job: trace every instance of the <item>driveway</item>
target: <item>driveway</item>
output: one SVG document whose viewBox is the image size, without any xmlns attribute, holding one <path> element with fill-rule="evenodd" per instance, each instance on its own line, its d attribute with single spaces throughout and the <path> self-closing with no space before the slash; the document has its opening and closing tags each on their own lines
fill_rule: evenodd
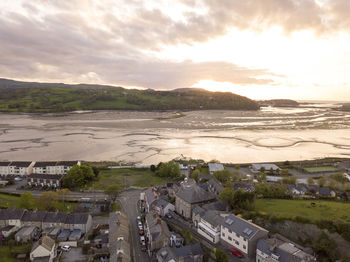
<svg viewBox="0 0 350 262">
<path fill-rule="evenodd" d="M 68 262 L 85 261 L 83 262 L 87 261 L 88 257 L 87 255 L 82 254 L 82 248 L 78 248 L 80 247 L 76 248 L 72 248 L 69 252 L 63 252 L 62 256 L 61 257 L 60 262 Z"/>
</svg>

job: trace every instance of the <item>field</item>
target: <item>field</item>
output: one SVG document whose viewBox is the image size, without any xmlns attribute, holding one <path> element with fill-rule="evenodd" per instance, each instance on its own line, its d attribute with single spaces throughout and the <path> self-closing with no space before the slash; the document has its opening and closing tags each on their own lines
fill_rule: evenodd
<svg viewBox="0 0 350 262">
<path fill-rule="evenodd" d="M 29 245 L 19 246 L 14 246 L 10 248 L 9 246 L 0 246 L 0 262 L 15 262 L 17 261 L 16 256 L 19 254 L 26 253 L 31 250 L 31 244 L 27 244 Z"/>
<path fill-rule="evenodd" d="M 309 173 L 326 172 L 340 171 L 335 167 L 331 166 L 320 166 L 318 167 L 308 167 L 304 168 L 305 171 Z"/>
<path fill-rule="evenodd" d="M 148 169 L 112 169 L 108 170 L 104 170 L 100 172 L 98 181 L 94 183 L 91 187 L 96 190 L 104 190 L 108 186 L 114 184 L 120 184 L 124 187 L 134 186 L 141 187 L 145 187 L 153 185 L 161 185 L 166 184 L 169 180 L 169 178 L 163 178 L 156 176 L 153 172 Z"/>
<path fill-rule="evenodd" d="M 270 199 L 257 199 L 255 205 L 256 210 L 262 212 L 269 214 L 286 216 L 291 217 L 296 216 L 307 217 L 305 218 L 320 220 L 318 219 L 338 220 L 350 223 L 350 203 L 338 202 L 327 201 L 305 200 L 292 200 Z M 312 207 L 311 203 L 315 203 L 316 205 Z"/>
<path fill-rule="evenodd" d="M 0 193 L 0 208 L 20 208 L 19 203 L 20 205 L 20 197 L 18 196 L 11 195 Z M 65 202 L 66 203 L 61 202 L 58 202 L 57 207 L 59 210 L 67 212 L 68 211 L 73 211 L 76 205 L 76 203 L 71 203 Z"/>
</svg>

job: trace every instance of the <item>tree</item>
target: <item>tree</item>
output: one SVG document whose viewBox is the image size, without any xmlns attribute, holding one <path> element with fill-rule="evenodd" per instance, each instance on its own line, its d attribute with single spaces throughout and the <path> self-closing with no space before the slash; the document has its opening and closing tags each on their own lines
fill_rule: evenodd
<svg viewBox="0 0 350 262">
<path fill-rule="evenodd" d="M 152 164 L 150 167 L 150 170 L 153 172 L 157 171 L 156 170 L 156 166 Z"/>
<path fill-rule="evenodd" d="M 57 193 L 59 197 L 63 199 L 63 202 L 65 202 L 67 196 L 71 194 L 72 193 L 69 189 L 65 188 L 58 190 Z"/>
<path fill-rule="evenodd" d="M 68 171 L 66 176 L 62 179 L 62 183 L 63 187 L 71 189 L 82 187 L 88 183 L 89 182 L 94 180 L 95 176 L 91 167 L 86 165 L 80 165 L 82 166 L 75 165 Z"/>
<path fill-rule="evenodd" d="M 220 195 L 220 199 L 225 200 L 227 200 L 232 208 L 234 208 L 250 210 L 254 207 L 255 198 L 255 194 L 254 193 L 246 192 L 242 190 L 236 190 L 236 191 L 231 188 L 224 188 L 221 193 Z"/>
<path fill-rule="evenodd" d="M 181 175 L 179 164 L 173 161 L 169 161 L 169 162 L 162 163 L 160 164 L 158 169 L 156 172 L 157 175 L 161 177 L 179 178 Z"/>
<path fill-rule="evenodd" d="M 318 178 L 318 184 L 320 187 L 324 187 L 327 181 L 327 179 L 323 177 L 322 176 L 319 180 Z"/>
<path fill-rule="evenodd" d="M 281 176 L 289 176 L 289 170 L 287 169 L 282 169 L 281 172 Z"/>
<path fill-rule="evenodd" d="M 201 170 L 197 169 L 195 170 L 191 173 L 190 178 L 194 179 L 198 184 L 200 171 Z"/>
<path fill-rule="evenodd" d="M 34 207 L 34 202 L 35 200 L 31 192 L 28 191 L 26 192 L 20 196 L 20 200 L 19 204 L 20 208 L 27 209 L 33 209 Z"/>
<path fill-rule="evenodd" d="M 308 186 L 309 185 L 314 185 L 315 183 L 314 179 L 311 177 L 307 179 Z"/>
<path fill-rule="evenodd" d="M 258 183 L 259 182 L 265 182 L 266 181 L 266 177 L 267 177 L 265 173 L 264 172 L 260 172 L 257 176 Z"/>
<path fill-rule="evenodd" d="M 114 185 L 110 185 L 105 189 L 104 193 L 108 195 L 109 195 L 109 196 L 113 202 L 116 200 L 119 194 L 122 189 L 122 186 L 118 184 L 112 184 Z"/>
<path fill-rule="evenodd" d="M 213 176 L 223 184 L 225 184 L 229 181 L 231 180 L 233 174 L 228 170 L 219 170 L 221 171 L 217 171 L 213 173 Z"/>
<path fill-rule="evenodd" d="M 222 249 L 215 248 L 214 255 L 215 253 L 215 261 L 218 262 L 228 262 L 229 260 L 229 258 L 225 251 L 221 250 Z"/>
<path fill-rule="evenodd" d="M 43 192 L 36 200 L 36 206 L 41 210 L 51 211 L 55 211 L 57 207 L 58 201 L 58 197 L 59 197 L 57 192 L 49 191 L 47 192 Z"/>
</svg>

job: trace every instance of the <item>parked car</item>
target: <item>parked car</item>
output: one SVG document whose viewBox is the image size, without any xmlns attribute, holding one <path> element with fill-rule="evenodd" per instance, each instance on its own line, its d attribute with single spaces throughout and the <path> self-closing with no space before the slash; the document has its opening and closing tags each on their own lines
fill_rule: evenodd
<svg viewBox="0 0 350 262">
<path fill-rule="evenodd" d="M 65 245 L 61 247 L 62 250 L 68 252 L 72 249 L 71 248 L 69 245 Z"/>
<path fill-rule="evenodd" d="M 142 244 L 141 247 L 141 251 L 146 252 L 147 250 L 146 244 Z"/>
<path fill-rule="evenodd" d="M 242 258 L 243 256 L 241 252 L 236 249 L 234 249 L 234 248 L 230 250 L 231 254 L 239 258 Z"/>
<path fill-rule="evenodd" d="M 169 219 L 173 218 L 172 217 L 168 212 L 166 215 L 165 213 L 165 217 Z"/>
<path fill-rule="evenodd" d="M 17 181 L 21 181 L 24 180 L 20 177 L 15 177 L 14 180 Z"/>
<path fill-rule="evenodd" d="M 145 237 L 144 236 L 140 236 L 140 243 L 141 245 L 145 245 L 146 244 L 145 241 Z"/>
<path fill-rule="evenodd" d="M 138 230 L 139 235 L 144 235 L 144 231 L 143 228 L 139 228 L 139 232 Z"/>
</svg>

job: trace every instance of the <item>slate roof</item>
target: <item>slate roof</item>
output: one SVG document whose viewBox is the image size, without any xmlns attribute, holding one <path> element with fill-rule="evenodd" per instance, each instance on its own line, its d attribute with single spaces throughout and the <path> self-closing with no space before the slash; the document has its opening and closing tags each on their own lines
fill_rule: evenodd
<svg viewBox="0 0 350 262">
<path fill-rule="evenodd" d="M 198 178 L 199 181 L 204 180 L 209 180 L 211 176 L 210 174 L 200 174 L 199 173 Z"/>
<path fill-rule="evenodd" d="M 325 196 L 331 196 L 331 190 L 329 188 L 321 187 L 320 187 L 318 191 L 320 195 Z"/>
<path fill-rule="evenodd" d="M 194 215 L 201 214 L 203 214 L 205 211 L 205 209 L 201 208 L 203 207 L 197 206 L 192 210 L 194 211 L 192 211 Z"/>
<path fill-rule="evenodd" d="M 58 162 L 54 162 L 52 161 L 50 162 L 36 162 L 33 167 L 43 167 L 52 166 L 56 166 L 56 163 Z"/>
<path fill-rule="evenodd" d="M 271 170 L 271 167 L 273 171 L 279 170 L 280 169 L 277 165 L 273 164 L 261 164 L 257 163 L 259 164 L 252 164 L 252 168 L 256 170 L 260 170 L 262 167 L 266 170 L 264 171 L 268 171 Z"/>
<path fill-rule="evenodd" d="M 30 166 L 32 162 L 26 161 L 17 161 L 15 162 L 11 162 L 10 166 L 21 167 L 28 167 Z"/>
<path fill-rule="evenodd" d="M 155 199 L 157 200 L 153 201 L 152 205 L 153 205 L 160 208 L 165 208 L 169 203 L 170 205 L 170 203 L 162 198 L 158 198 L 160 199 Z"/>
<path fill-rule="evenodd" d="M 222 226 L 227 228 L 236 233 L 244 237 L 249 240 L 251 240 L 255 235 L 258 231 L 263 231 L 267 232 L 268 231 L 252 223 L 248 222 L 248 221 L 233 215 L 228 215 L 230 216 L 225 217 L 224 222 L 223 220 Z"/>
<path fill-rule="evenodd" d="M 156 200 L 156 198 L 154 194 L 153 190 L 151 187 L 149 188 L 145 191 L 145 196 L 147 200 L 147 202 L 150 206 L 152 203 L 152 202 Z"/>
<path fill-rule="evenodd" d="M 0 209 L 0 220 L 20 219 L 22 218 L 25 212 L 29 212 L 28 211 L 20 209 Z"/>
<path fill-rule="evenodd" d="M 89 216 L 89 213 L 68 213 L 66 223 L 69 224 L 86 224 L 88 220 Z"/>
<path fill-rule="evenodd" d="M 50 223 L 65 223 L 65 222 L 67 218 L 68 214 L 63 212 L 48 212 L 43 221 L 43 222 Z"/>
<path fill-rule="evenodd" d="M 224 170 L 224 168 L 223 164 L 217 163 L 208 163 L 209 170 L 210 172 L 214 172 Z"/>
<path fill-rule="evenodd" d="M 273 255 L 277 256 L 279 262 L 306 262 L 315 261 L 314 257 L 300 249 L 293 244 L 285 242 L 281 240 L 275 238 L 272 238 L 268 239 L 262 239 L 258 240 L 257 245 L 257 249 L 261 251 L 271 257 Z"/>
<path fill-rule="evenodd" d="M 215 190 L 215 191 L 220 193 L 223 189 L 224 188 L 220 181 L 215 178 L 212 178 L 207 182 L 210 188 L 211 185 Z"/>
<path fill-rule="evenodd" d="M 216 226 L 220 225 L 224 222 L 224 218 L 219 215 L 215 212 L 211 210 L 208 210 L 201 215 L 201 219 L 205 220 L 207 222 L 216 227 Z"/>
<path fill-rule="evenodd" d="M 10 165 L 11 162 L 0 162 L 0 166 L 6 166 L 6 167 Z"/>
<path fill-rule="evenodd" d="M 192 256 L 203 255 L 204 253 L 203 249 L 201 247 L 200 243 L 197 243 L 193 245 L 189 245 L 178 248 L 173 249 L 174 254 L 178 257 L 185 257 Z"/>
<path fill-rule="evenodd" d="M 222 211 L 226 211 L 230 209 L 230 208 L 229 204 L 227 200 L 219 200 L 217 201 L 203 205 L 203 209 L 204 208 L 208 210 Z"/>
<path fill-rule="evenodd" d="M 25 213 L 22 218 L 21 221 L 41 222 L 43 221 L 48 212 L 46 211 L 40 211 L 36 210 L 38 211 L 29 211 L 25 212 Z"/>
<path fill-rule="evenodd" d="M 33 251 L 39 246 L 41 246 L 47 250 L 47 251 L 51 251 L 55 244 L 55 241 L 49 237 L 47 236 L 45 236 L 43 237 L 33 245 L 32 250 Z"/>
<path fill-rule="evenodd" d="M 42 174 L 31 174 L 26 178 L 31 179 L 31 178 L 36 179 L 44 179 L 61 180 L 63 177 L 63 175 L 58 175 Z"/>
<path fill-rule="evenodd" d="M 179 197 L 185 201 L 191 204 L 199 203 L 209 201 L 215 199 L 215 197 L 194 183 L 193 185 L 187 186 L 186 185 L 181 187 L 179 191 L 176 193 L 176 197 Z"/>
</svg>

